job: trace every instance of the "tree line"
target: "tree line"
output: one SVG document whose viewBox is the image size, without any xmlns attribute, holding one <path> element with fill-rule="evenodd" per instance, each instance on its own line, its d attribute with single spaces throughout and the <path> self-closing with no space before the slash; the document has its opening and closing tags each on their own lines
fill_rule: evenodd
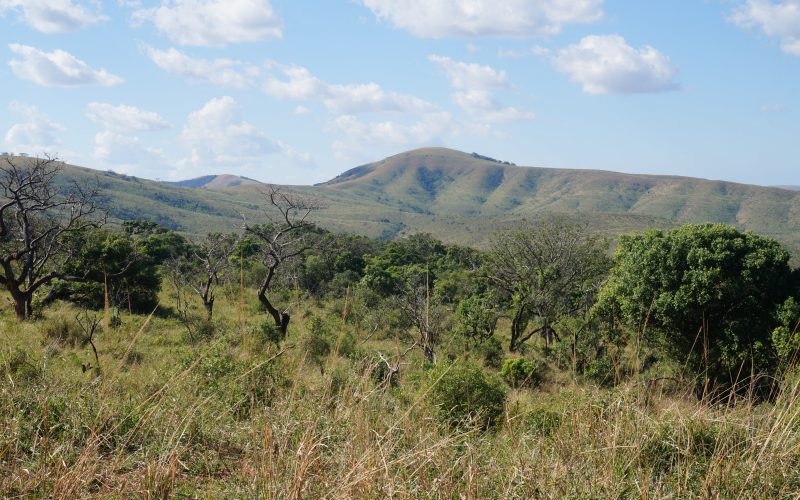
<svg viewBox="0 0 800 500">
<path fill-rule="evenodd" d="M 609 241 L 591 233 L 586 226 L 566 218 L 546 217 L 496 233 L 486 251 L 445 243 L 425 233 L 386 242 L 326 231 L 313 224 L 312 217 L 321 204 L 271 186 L 263 192 L 264 216 L 259 220 L 245 220 L 236 232 L 187 237 L 148 221 L 127 221 L 112 229 L 96 202 L 98 189 L 55 183 L 62 164 L 51 158 L 8 159 L 0 169 L 0 277 L 19 320 L 27 320 L 56 300 L 71 301 L 90 308 L 110 307 L 135 313 L 150 312 L 159 304 L 159 290 L 171 286 L 175 296 L 174 313 L 190 325 L 214 321 L 214 305 L 221 286 L 235 285 L 256 296 L 279 341 L 287 335 L 291 322 L 290 294 L 335 301 L 347 295 L 353 319 L 367 335 L 392 335 L 406 346 L 405 352 L 419 350 L 429 364 L 450 353 L 455 345 L 490 362 L 506 350 L 523 354 L 535 346 L 551 364 L 604 385 L 663 366 L 679 366 L 695 374 L 703 386 L 735 387 L 743 381 L 766 380 L 794 362 L 800 345 L 800 272 L 790 266 L 790 254 L 774 240 L 719 224 L 688 225 L 667 231 L 655 229 L 621 237 L 612 256 Z M 400 360 L 386 361 L 387 367 L 399 369 Z M 193 311 L 195 303 L 203 308 L 200 319 Z"/>
</svg>

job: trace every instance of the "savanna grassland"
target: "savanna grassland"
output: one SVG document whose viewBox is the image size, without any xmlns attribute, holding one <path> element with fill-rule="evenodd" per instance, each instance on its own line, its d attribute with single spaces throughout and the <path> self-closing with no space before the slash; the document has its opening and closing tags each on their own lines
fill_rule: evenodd
<svg viewBox="0 0 800 500">
<path fill-rule="evenodd" d="M 397 387 L 382 388 L 374 373 L 373 352 L 397 353 L 397 342 L 360 329 L 355 314 L 343 315 L 344 299 L 318 302 L 303 296 L 291 297 L 296 320 L 287 339 L 278 346 L 258 336 L 256 327 L 265 317 L 254 300 L 245 304 L 246 328 L 242 330 L 236 289 L 219 302 L 219 318 L 208 338 L 190 340 L 183 325 L 159 309 L 152 315 L 120 314 L 119 323 L 96 337 L 99 365 L 83 372 L 82 365 L 95 364 L 91 348 L 80 344 L 73 305 L 50 309 L 35 321 L 18 324 L 5 308 L 1 322 L 3 382 L 0 403 L 3 431 L 0 440 L 0 489 L 6 497 L 202 497 L 315 498 L 319 497 L 402 498 L 725 497 L 792 498 L 800 491 L 800 408 L 797 378 L 779 381 L 782 391 L 774 402 L 760 403 L 745 398 L 713 404 L 672 386 L 635 379 L 604 389 L 554 369 L 537 388 L 510 389 L 497 423 L 486 431 L 477 419 L 454 425 L 437 418 L 435 388 L 463 363 L 445 358 L 431 376 L 418 355 L 407 358 Z M 322 321 L 330 340 L 340 340 L 330 353 L 315 359 L 305 347 L 313 325 Z"/>
<path fill-rule="evenodd" d="M 0 358 L 0 496 L 12 498 L 687 498 L 796 498 L 800 493 L 800 278 L 791 253 L 778 240 L 723 223 L 678 224 L 673 228 L 640 230 L 621 236 L 562 214 L 542 214 L 488 235 L 482 249 L 443 241 L 440 236 L 421 233 L 388 239 L 326 230 L 315 221 L 327 209 L 317 199 L 292 189 L 264 186 L 240 225 L 220 225 L 230 231 L 186 234 L 145 218 L 112 224 L 102 209 L 109 191 L 63 182 L 64 166 L 53 160 L 37 158 L 21 165 L 9 160 L 0 170 Z M 368 167 L 350 175 L 370 176 Z"/>
</svg>

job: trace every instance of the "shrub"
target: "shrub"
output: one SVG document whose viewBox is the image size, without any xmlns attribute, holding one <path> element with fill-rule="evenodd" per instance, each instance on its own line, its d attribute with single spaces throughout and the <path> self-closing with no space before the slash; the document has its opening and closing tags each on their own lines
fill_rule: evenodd
<svg viewBox="0 0 800 500">
<path fill-rule="evenodd" d="M 301 347 L 306 353 L 308 359 L 319 366 L 322 371 L 324 359 L 331 352 L 331 344 L 326 326 L 321 319 L 317 317 L 313 317 L 311 321 L 309 331 L 301 338 Z"/>
<path fill-rule="evenodd" d="M 541 382 L 541 368 L 537 362 L 523 358 L 508 359 L 503 363 L 501 374 L 505 381 L 511 386 L 515 388 L 526 387 L 534 387 Z"/>
<path fill-rule="evenodd" d="M 490 337 L 483 342 L 483 343 L 479 345 L 477 350 L 483 359 L 484 365 L 489 368 L 498 369 L 502 366 L 504 355 L 504 351 L 500 342 L 494 337 Z"/>
<path fill-rule="evenodd" d="M 775 311 L 781 304 L 785 304 L 792 287 L 793 274 L 789 265 L 790 255 L 777 241 L 720 224 L 685 225 L 669 231 L 651 230 L 639 235 L 621 237 L 616 252 L 614 270 L 600 291 L 594 312 L 612 325 L 619 322 L 638 331 L 647 325 L 643 341 L 662 342 L 666 351 L 698 373 L 704 373 L 713 381 L 727 387 L 736 382 L 738 373 L 768 372 L 776 367 L 770 334 L 776 327 Z M 700 340 L 708 349 L 695 349 L 699 328 L 703 335 Z"/>
<path fill-rule="evenodd" d="M 46 320 L 42 323 L 41 330 L 46 338 L 59 344 L 65 346 L 75 347 L 77 345 L 83 345 L 86 341 L 84 338 L 84 334 L 80 327 L 74 319 L 60 314 Z"/>
<path fill-rule="evenodd" d="M 282 335 L 279 328 L 275 326 L 274 321 L 268 321 L 264 320 L 248 327 L 248 331 L 252 339 L 259 344 L 266 344 L 271 343 L 277 345 L 282 341 Z"/>
<path fill-rule="evenodd" d="M 533 432 L 540 435 L 547 436 L 554 434 L 556 430 L 560 427 L 562 418 L 560 414 L 554 411 L 543 408 L 536 408 L 528 414 L 526 419 L 529 429 Z"/>
<path fill-rule="evenodd" d="M 477 422 L 482 428 L 488 428 L 495 424 L 503 411 L 506 398 L 506 391 L 502 382 L 496 376 L 484 373 L 480 366 L 459 358 L 450 365 L 440 364 L 429 372 L 429 381 L 436 384 L 431 391 L 430 396 L 432 401 L 437 408 L 440 421 L 454 425 L 462 424 L 470 420 Z"/>
</svg>

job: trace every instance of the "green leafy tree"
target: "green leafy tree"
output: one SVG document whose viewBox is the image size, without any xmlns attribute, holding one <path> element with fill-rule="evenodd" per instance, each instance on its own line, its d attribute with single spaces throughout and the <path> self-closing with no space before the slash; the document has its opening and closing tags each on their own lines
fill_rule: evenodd
<svg viewBox="0 0 800 500">
<path fill-rule="evenodd" d="M 698 373 L 705 373 L 708 380 L 729 385 L 758 371 L 771 369 L 775 362 L 771 334 L 776 325 L 775 312 L 777 307 L 785 302 L 791 290 L 792 274 L 789 264 L 790 255 L 776 241 L 720 224 L 687 225 L 670 231 L 651 230 L 641 234 L 621 237 L 616 253 L 614 269 L 601 291 L 595 310 L 605 319 L 643 334 L 645 340 L 660 342 L 681 363 L 686 362 Z"/>
<path fill-rule="evenodd" d="M 512 319 L 509 351 L 517 351 L 527 340 L 536 335 L 541 335 L 548 341 L 558 338 L 557 323 L 560 318 L 587 311 L 610 266 L 610 260 L 606 254 L 608 245 L 605 240 L 588 232 L 585 227 L 562 218 L 551 217 L 522 228 L 501 233 L 495 240 L 485 260 L 485 273 L 495 287 L 499 296 L 510 308 Z"/>
<path fill-rule="evenodd" d="M 456 307 L 454 318 L 454 329 L 456 334 L 467 339 L 470 343 L 479 345 L 489 338 L 491 338 L 494 334 L 499 315 L 498 311 L 494 307 L 496 300 L 492 297 L 485 295 L 473 295 L 460 300 Z"/>
</svg>

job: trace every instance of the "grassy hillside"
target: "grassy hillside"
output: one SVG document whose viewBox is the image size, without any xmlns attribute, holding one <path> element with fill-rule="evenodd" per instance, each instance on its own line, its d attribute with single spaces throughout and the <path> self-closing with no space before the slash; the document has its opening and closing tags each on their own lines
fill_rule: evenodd
<svg viewBox="0 0 800 500">
<path fill-rule="evenodd" d="M 651 227 L 669 227 L 688 222 L 721 222 L 777 238 L 797 253 L 800 249 L 800 191 L 681 177 L 624 174 L 604 171 L 520 167 L 444 148 L 428 148 L 403 153 L 347 171 L 331 181 L 315 186 L 287 186 L 283 189 L 317 198 L 326 208 L 315 215 L 318 222 L 328 229 L 386 238 L 423 231 L 434 233 L 444 240 L 483 247 L 495 230 L 524 219 L 534 219 L 550 213 L 561 213 L 589 223 L 594 229 L 610 236 Z M 187 187 L 68 166 L 68 176 L 83 183 L 96 178 L 104 191 L 104 204 L 117 219 L 148 218 L 174 229 L 190 233 L 240 225 L 243 216 L 249 219 L 261 217 L 263 184 L 233 176 L 209 176 L 184 183 Z"/>
</svg>

